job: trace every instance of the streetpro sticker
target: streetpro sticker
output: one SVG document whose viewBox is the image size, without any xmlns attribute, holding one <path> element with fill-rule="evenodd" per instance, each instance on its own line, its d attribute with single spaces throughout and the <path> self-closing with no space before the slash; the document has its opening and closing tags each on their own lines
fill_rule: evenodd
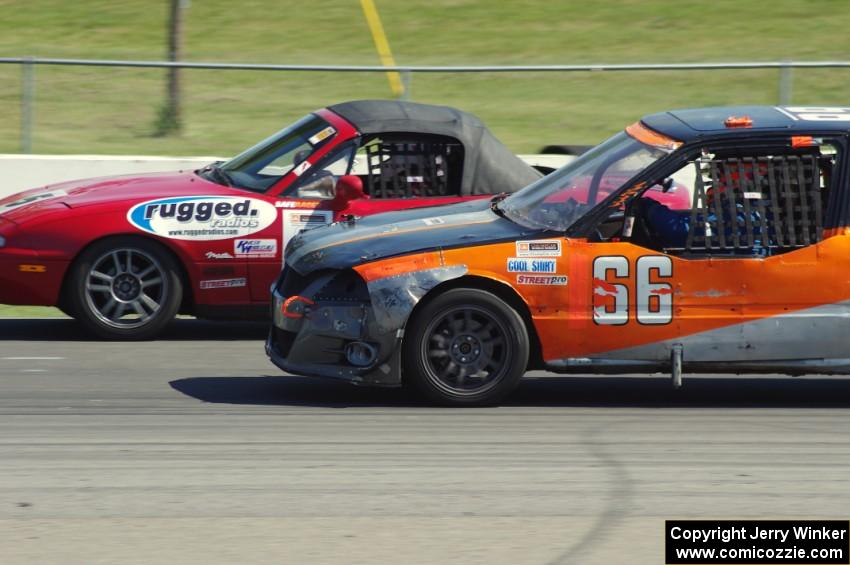
<svg viewBox="0 0 850 565">
<path fill-rule="evenodd" d="M 561 257 L 561 240 L 536 240 L 534 241 L 516 241 L 516 255 L 519 257 Z"/>
<path fill-rule="evenodd" d="M 222 279 L 210 280 L 204 280 L 200 281 L 200 288 L 205 290 L 208 289 L 217 289 L 228 288 L 245 287 L 247 284 L 247 279 L 243 277 L 241 278 Z"/>
<path fill-rule="evenodd" d="M 236 256 L 247 257 L 272 258 L 276 256 L 277 250 L 277 240 L 273 239 L 237 239 L 234 243 L 234 252 Z"/>
<path fill-rule="evenodd" d="M 520 285 L 567 285 L 569 277 L 560 275 L 517 275 L 516 282 Z"/>
<path fill-rule="evenodd" d="M 227 239 L 247 236 L 262 230 L 273 223 L 277 215 L 275 206 L 259 199 L 222 196 L 196 196 L 165 198 L 143 202 L 132 207 L 127 214 L 127 219 L 130 224 L 143 231 L 171 239 L 203 241 Z"/>
<path fill-rule="evenodd" d="M 553 259 L 539 259 L 517 258 L 507 258 L 507 268 L 508 272 L 534 273 L 557 273 L 557 262 Z"/>
</svg>

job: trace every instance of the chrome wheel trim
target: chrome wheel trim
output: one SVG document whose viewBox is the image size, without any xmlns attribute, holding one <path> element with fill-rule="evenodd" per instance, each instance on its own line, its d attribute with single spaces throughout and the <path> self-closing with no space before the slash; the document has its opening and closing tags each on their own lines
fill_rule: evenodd
<svg viewBox="0 0 850 565">
<path fill-rule="evenodd" d="M 150 254 L 137 248 L 124 248 L 109 250 L 93 262 L 85 277 L 84 290 L 86 303 L 91 313 L 101 322 L 114 329 L 136 329 L 149 323 L 161 310 L 170 290 L 165 272 L 160 262 Z"/>
</svg>

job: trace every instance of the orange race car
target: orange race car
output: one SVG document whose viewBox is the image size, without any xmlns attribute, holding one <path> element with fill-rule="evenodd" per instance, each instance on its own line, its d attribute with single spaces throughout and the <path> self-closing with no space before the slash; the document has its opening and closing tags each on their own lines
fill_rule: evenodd
<svg viewBox="0 0 850 565">
<path fill-rule="evenodd" d="M 850 373 L 850 196 L 847 158 L 850 108 L 754 107 L 679 110 L 647 116 L 561 169 L 510 196 L 449 206 L 356 218 L 301 233 L 287 246 L 284 270 L 273 288 L 273 324 L 265 349 L 275 364 L 291 373 L 339 378 L 366 385 L 411 385 L 433 402 L 458 405 L 494 404 L 509 393 L 528 369 L 587 373 L 670 372 L 678 387 L 682 372 Z M 652 194 L 659 191 L 688 190 L 689 207 L 669 206 Z"/>
</svg>

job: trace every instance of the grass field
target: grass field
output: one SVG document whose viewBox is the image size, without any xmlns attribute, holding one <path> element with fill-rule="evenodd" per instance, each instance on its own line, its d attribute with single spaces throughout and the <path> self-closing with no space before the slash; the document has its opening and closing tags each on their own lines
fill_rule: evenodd
<svg viewBox="0 0 850 565">
<path fill-rule="evenodd" d="M 838 0 L 713 1 L 624 0 L 617 2 L 530 0 L 509 3 L 480 0 L 376 0 L 394 53 L 399 64 L 524 64 L 845 59 L 850 45 L 850 2 Z M 81 153 L 186 155 L 234 153 L 312 109 L 344 99 L 391 96 L 383 74 L 288 73 L 184 71 L 185 129 L 180 136 L 156 138 L 152 134 L 164 87 L 164 72 L 157 70 L 39 67 L 36 72 L 35 151 L 45 153 Z M 647 112 L 682 106 L 777 102 L 777 71 L 711 71 L 695 72 L 446 75 L 416 75 L 413 82 L 412 100 L 455 105 L 478 114 L 517 152 L 533 151 L 548 143 L 593 143 Z M 313 64 L 377 64 L 377 58 L 358 0 L 324 0 L 319 4 L 273 0 L 194 0 L 186 11 L 185 59 L 197 61 Z M 0 56 L 39 56 L 126 59 L 164 59 L 167 0 L 0 0 Z M 794 103 L 846 104 L 850 71 L 797 70 L 794 77 Z M 0 64 L 0 101 L 5 109 L 0 124 L 0 153 L 19 150 L 20 68 Z"/>
<path fill-rule="evenodd" d="M 55 308 L 44 307 L 18 306 L 0 305 L 0 318 L 28 318 L 51 317 L 63 317 L 64 315 L 61 311 Z"/>
</svg>

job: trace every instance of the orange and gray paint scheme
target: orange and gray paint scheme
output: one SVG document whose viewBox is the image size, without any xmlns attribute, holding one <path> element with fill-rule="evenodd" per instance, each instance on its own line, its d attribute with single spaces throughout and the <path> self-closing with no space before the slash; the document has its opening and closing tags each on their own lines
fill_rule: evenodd
<svg viewBox="0 0 850 565">
<path fill-rule="evenodd" d="M 287 249 L 286 268 L 274 290 L 274 324 L 266 349 L 276 364 L 294 373 L 344 378 L 360 384 L 400 384 L 399 353 L 406 322 L 421 301 L 443 289 L 461 286 L 489 290 L 514 307 L 524 318 L 536 350 L 529 367 L 564 372 L 622 372 L 668 370 L 676 353 L 687 371 L 818 373 L 850 373 L 850 190 L 846 157 L 850 109 L 739 107 L 659 114 L 645 118 L 629 131 L 631 136 L 652 135 L 651 145 L 667 143 L 678 167 L 691 155 L 707 160 L 711 147 L 732 148 L 739 141 L 760 148 L 774 143 L 791 148 L 829 142 L 833 169 L 826 180 L 806 177 L 801 183 L 818 184 L 825 195 L 822 223 L 808 230 L 805 241 L 776 253 L 704 253 L 646 247 L 623 236 L 599 237 L 598 226 L 613 210 L 628 210 L 628 200 L 642 192 L 665 163 L 637 175 L 565 231 L 536 229 L 510 221 L 486 202 L 395 213 L 335 224 L 302 234 Z M 347 341 L 361 340 L 374 344 L 374 357 L 358 368 L 340 352 Z M 747 214 L 757 215 L 767 196 L 749 197 Z M 732 232 L 745 223 L 740 212 Z M 705 217 L 693 215 L 691 225 Z"/>
</svg>

